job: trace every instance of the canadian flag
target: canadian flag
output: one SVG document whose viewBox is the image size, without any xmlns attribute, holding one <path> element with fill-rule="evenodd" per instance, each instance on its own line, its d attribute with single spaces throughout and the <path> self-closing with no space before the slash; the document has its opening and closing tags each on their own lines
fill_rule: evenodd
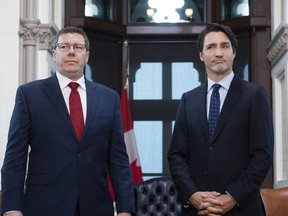
<svg viewBox="0 0 288 216">
<path fill-rule="evenodd" d="M 125 87 L 122 91 L 121 98 L 121 102 L 120 106 L 122 121 L 124 132 L 124 137 L 128 156 L 132 174 L 133 178 L 133 183 L 143 182 L 142 173 L 142 169 L 141 169 L 137 146 L 134 132 L 132 119 L 131 116 L 130 107 L 128 102 L 128 98 L 127 87 Z"/>
<path fill-rule="evenodd" d="M 120 107 L 122 122 L 124 133 L 124 138 L 129 159 L 130 166 L 133 179 L 133 183 L 143 182 L 142 172 L 142 169 L 141 169 L 136 140 L 133 128 L 133 124 L 131 116 L 130 108 L 128 100 L 128 96 L 127 87 L 125 86 L 122 91 L 120 105 Z M 112 186 L 109 178 L 108 177 L 108 181 L 111 195 L 113 200 L 115 201 L 115 198 Z"/>
</svg>

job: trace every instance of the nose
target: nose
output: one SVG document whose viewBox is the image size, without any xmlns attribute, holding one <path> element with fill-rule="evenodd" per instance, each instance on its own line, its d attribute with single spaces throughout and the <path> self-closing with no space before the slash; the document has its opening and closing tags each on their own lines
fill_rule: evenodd
<svg viewBox="0 0 288 216">
<path fill-rule="evenodd" d="M 69 47 L 69 52 L 71 51 L 71 47 L 73 52 L 75 51 L 74 48 L 74 47 L 75 46 L 71 45 Z"/>
<path fill-rule="evenodd" d="M 218 56 L 222 56 L 223 54 L 223 50 L 221 48 L 217 48 L 215 51 L 215 55 Z"/>
<path fill-rule="evenodd" d="M 74 45 L 73 47 L 72 44 L 69 48 L 68 53 L 69 57 L 70 55 L 74 56 L 76 52 L 75 51 Z"/>
</svg>

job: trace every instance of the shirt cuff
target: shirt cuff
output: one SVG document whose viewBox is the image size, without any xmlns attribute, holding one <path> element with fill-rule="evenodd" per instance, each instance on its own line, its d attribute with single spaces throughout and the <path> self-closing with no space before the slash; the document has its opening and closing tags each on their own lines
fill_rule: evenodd
<svg viewBox="0 0 288 216">
<path fill-rule="evenodd" d="M 18 215 L 23 215 L 20 211 L 12 210 L 14 211 L 9 211 L 4 213 L 3 216 L 9 216 L 9 214 L 17 212 L 20 214 Z"/>
<path fill-rule="evenodd" d="M 227 195 L 235 202 L 237 206 L 239 206 L 237 202 L 233 197 L 228 191 L 225 191 L 226 195 Z"/>
</svg>

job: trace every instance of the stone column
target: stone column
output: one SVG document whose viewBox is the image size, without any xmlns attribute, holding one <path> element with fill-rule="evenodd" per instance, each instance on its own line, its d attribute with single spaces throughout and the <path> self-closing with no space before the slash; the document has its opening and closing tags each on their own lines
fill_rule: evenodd
<svg viewBox="0 0 288 216">
<path fill-rule="evenodd" d="M 39 62 L 39 58 L 48 58 L 46 56 L 51 56 L 50 44 L 52 37 L 57 33 L 57 28 L 54 23 L 51 22 L 51 14 L 42 12 L 45 10 L 52 11 L 52 4 L 47 0 L 22 0 L 21 3 L 21 8 L 20 8 L 22 17 L 20 20 L 19 37 L 20 35 L 20 77 L 19 84 L 26 83 L 35 79 L 47 77 L 49 68 L 50 67 L 49 62 Z M 41 20 L 36 17 L 38 13 L 42 20 L 45 24 L 41 24 Z M 41 67 L 40 68 L 44 71 L 39 71 L 39 63 Z"/>
<path fill-rule="evenodd" d="M 23 16 L 20 20 L 20 24 L 19 35 L 22 42 L 20 49 L 23 52 L 20 52 L 20 81 L 19 79 L 20 84 L 29 82 L 36 78 L 35 74 L 35 70 L 37 62 L 35 60 L 37 56 L 36 49 L 38 38 L 39 29 L 40 21 L 36 16 L 37 12 L 37 0 L 23 0 L 20 8 L 22 16 Z"/>
<path fill-rule="evenodd" d="M 35 79 L 36 78 L 35 74 L 35 70 L 37 62 L 35 60 L 37 56 L 36 49 L 38 39 L 39 29 L 40 20 L 36 19 L 24 19 L 24 18 L 20 20 L 20 26 L 19 35 L 23 41 L 22 48 L 23 52 L 21 53 L 20 54 L 20 59 L 23 59 L 21 67 L 23 71 L 22 72 L 20 78 L 21 78 L 20 83 L 26 83 Z"/>
</svg>

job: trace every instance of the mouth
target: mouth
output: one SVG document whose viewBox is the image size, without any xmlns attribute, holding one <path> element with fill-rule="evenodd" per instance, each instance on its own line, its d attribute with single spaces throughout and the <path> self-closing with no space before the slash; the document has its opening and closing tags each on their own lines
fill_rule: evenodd
<svg viewBox="0 0 288 216">
<path fill-rule="evenodd" d="M 73 64 L 77 63 L 77 61 L 69 60 L 70 61 L 65 61 L 66 64 Z"/>
<path fill-rule="evenodd" d="M 223 60 L 216 60 L 212 63 L 218 64 L 222 64 L 226 62 Z"/>
</svg>

